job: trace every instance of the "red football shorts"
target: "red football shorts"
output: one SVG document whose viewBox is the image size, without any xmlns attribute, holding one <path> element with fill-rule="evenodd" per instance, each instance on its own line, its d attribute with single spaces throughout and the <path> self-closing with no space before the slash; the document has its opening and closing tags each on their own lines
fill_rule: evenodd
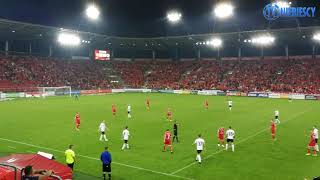
<svg viewBox="0 0 320 180">
<path fill-rule="evenodd" d="M 171 140 L 165 140 L 165 143 L 163 144 L 167 145 L 171 145 Z"/>
<path fill-rule="evenodd" d="M 224 135 L 219 135 L 218 139 L 219 137 L 219 140 L 224 140 Z"/>
<path fill-rule="evenodd" d="M 314 147 L 316 145 L 315 141 L 311 141 L 309 144 L 309 146 Z"/>
</svg>

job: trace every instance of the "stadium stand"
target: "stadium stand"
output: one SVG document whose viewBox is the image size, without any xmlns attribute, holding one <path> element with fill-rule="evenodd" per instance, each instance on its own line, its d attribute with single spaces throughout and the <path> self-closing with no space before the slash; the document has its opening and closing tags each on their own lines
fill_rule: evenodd
<svg viewBox="0 0 320 180">
<path fill-rule="evenodd" d="M 318 72 L 320 71 L 320 61 L 317 59 L 292 59 L 274 60 L 268 59 L 260 60 L 227 60 L 193 61 L 188 62 L 176 61 L 152 61 L 132 62 L 112 61 L 108 63 L 104 63 L 82 60 L 73 60 L 31 57 L 17 56 L 0 56 L 0 91 L 26 91 L 41 86 L 72 86 L 73 89 L 80 89 L 117 88 L 122 87 L 139 88 L 144 87 L 156 89 L 208 89 L 235 90 L 245 92 L 256 91 L 292 92 L 297 93 L 320 94 L 320 77 Z M 113 77 L 119 78 L 119 83 L 111 83 Z"/>
</svg>

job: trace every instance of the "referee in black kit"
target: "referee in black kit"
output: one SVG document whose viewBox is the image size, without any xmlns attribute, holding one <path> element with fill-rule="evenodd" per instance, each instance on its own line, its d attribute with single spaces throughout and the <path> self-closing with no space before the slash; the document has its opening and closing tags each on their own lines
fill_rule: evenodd
<svg viewBox="0 0 320 180">
<path fill-rule="evenodd" d="M 101 154 L 100 159 L 102 161 L 102 165 L 103 175 L 104 180 L 106 180 L 106 174 L 108 174 L 108 179 L 111 180 L 111 164 L 112 160 L 110 152 L 108 151 L 108 147 L 105 147 L 105 151 Z"/>
<path fill-rule="evenodd" d="M 173 127 L 174 136 L 173 137 L 173 141 L 171 142 L 174 142 L 175 138 L 177 142 L 179 142 L 178 137 L 178 126 L 177 121 L 175 121 Z"/>
</svg>

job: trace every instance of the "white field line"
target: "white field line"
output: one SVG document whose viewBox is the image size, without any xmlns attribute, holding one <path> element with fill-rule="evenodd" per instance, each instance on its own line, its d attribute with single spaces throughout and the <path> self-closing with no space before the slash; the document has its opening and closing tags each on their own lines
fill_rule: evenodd
<svg viewBox="0 0 320 180">
<path fill-rule="evenodd" d="M 17 149 L 17 148 L 12 146 L 8 146 L 8 148 L 13 149 Z"/>
<path fill-rule="evenodd" d="M 253 138 L 262 133 L 270 129 L 271 128 L 267 128 L 263 129 L 259 131 L 254 134 L 247 137 L 241 140 L 234 144 L 236 144 L 237 145 L 241 143 L 245 142 L 252 138 Z M 191 163 L 177 170 L 172 172 L 171 174 L 173 175 L 196 164 L 198 163 L 196 162 L 192 162 L 194 163 Z M 304 114 L 310 110 L 311 109 L 298 113 L 286 121 L 285 120 L 282 124 L 286 123 Z M 209 155 L 205 158 L 203 159 L 205 160 L 210 158 L 217 154 L 218 154 L 224 151 L 225 150 L 224 148 L 216 152 Z"/>
<path fill-rule="evenodd" d="M 193 180 L 195 179 L 180 176 L 168 173 L 157 171 L 140 167 L 135 166 L 122 163 L 116 162 L 112 162 L 112 164 L 116 164 L 118 165 L 127 167 L 135 169 L 152 173 L 161 175 L 168 176 L 181 179 L 189 180 Z M 64 151 L 59 150 L 51 148 L 43 147 L 36 145 L 23 142 L 12 140 L 4 138 L 0 138 L 0 140 L 9 142 L 17 144 L 21 144 L 27 146 L 37 148 L 51 151 L 55 152 L 64 153 Z M 100 159 L 87 156 L 78 154 L 77 156 L 93 160 L 97 160 L 100 161 Z"/>
</svg>

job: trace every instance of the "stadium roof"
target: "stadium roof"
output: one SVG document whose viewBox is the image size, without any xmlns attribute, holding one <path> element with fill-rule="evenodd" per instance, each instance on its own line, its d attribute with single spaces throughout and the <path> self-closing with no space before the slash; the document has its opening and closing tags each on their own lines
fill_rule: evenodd
<svg viewBox="0 0 320 180">
<path fill-rule="evenodd" d="M 318 13 L 320 6 L 318 2 L 313 0 L 309 1 L 301 1 L 281 0 L 284 1 L 291 1 L 291 7 L 306 6 L 313 6 L 317 8 L 315 17 L 309 18 L 281 18 L 274 21 L 269 21 L 264 18 L 263 10 L 266 5 L 277 0 L 187 0 L 183 1 L 177 0 L 141 0 L 137 1 L 127 0 L 67 0 L 30 0 L 26 1 L 16 0 L 2 1 L 0 8 L 0 18 L 36 24 L 67 28 L 115 36 L 136 37 L 151 37 L 181 35 L 199 34 L 217 32 L 228 32 L 247 31 L 270 28 L 289 28 L 313 26 L 318 25 L 320 21 L 319 13 Z M 214 16 L 214 7 L 224 1 L 232 2 L 234 9 L 234 15 L 227 19 L 222 20 Z M 90 3 L 94 3 L 100 11 L 99 20 L 93 21 L 87 18 L 85 11 Z M 179 11 L 182 15 L 182 21 L 174 25 L 168 22 L 167 13 L 172 10 Z"/>
<path fill-rule="evenodd" d="M 3 40 L 25 40 L 29 41 L 36 40 L 44 40 L 50 42 L 56 42 L 56 38 L 59 32 L 70 32 L 77 33 L 82 39 L 90 41 L 91 45 L 95 47 L 132 48 L 143 49 L 153 49 L 158 50 L 170 48 L 177 46 L 180 47 L 197 47 L 196 42 L 205 42 L 214 37 L 218 37 L 223 39 L 224 46 L 241 46 L 244 42 L 245 39 L 249 39 L 257 35 L 266 34 L 266 33 L 271 34 L 276 37 L 277 43 L 279 45 L 286 45 L 292 43 L 307 41 L 310 42 L 314 33 L 320 31 L 320 26 L 274 29 L 261 30 L 249 31 L 205 34 L 181 36 L 144 38 L 119 37 L 80 31 L 55 27 L 13 21 L 4 19 L 0 19 L 0 38 Z"/>
</svg>

